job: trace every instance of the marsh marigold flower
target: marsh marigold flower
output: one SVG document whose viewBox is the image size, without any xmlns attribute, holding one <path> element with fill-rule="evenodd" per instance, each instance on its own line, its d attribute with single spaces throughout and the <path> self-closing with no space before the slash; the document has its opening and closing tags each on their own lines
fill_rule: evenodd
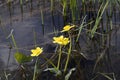
<svg viewBox="0 0 120 80">
<path fill-rule="evenodd" d="M 69 31 L 71 28 L 75 27 L 75 25 L 71 26 L 69 25 L 65 25 L 67 26 L 64 26 L 62 31 L 61 32 Z"/>
<path fill-rule="evenodd" d="M 30 55 L 33 56 L 38 56 L 43 52 L 43 48 L 38 47 L 35 49 L 31 49 L 32 54 Z"/>
<path fill-rule="evenodd" d="M 53 43 L 56 43 L 62 45 L 66 45 L 70 42 L 69 39 L 70 38 L 66 38 L 62 35 L 59 37 L 53 37 L 53 41 L 54 39 Z"/>
</svg>

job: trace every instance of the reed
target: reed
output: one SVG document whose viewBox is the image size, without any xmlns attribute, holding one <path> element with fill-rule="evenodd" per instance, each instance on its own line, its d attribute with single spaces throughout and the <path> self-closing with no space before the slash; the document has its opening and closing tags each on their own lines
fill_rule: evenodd
<svg viewBox="0 0 120 80">
<path fill-rule="evenodd" d="M 51 8 L 51 13 L 53 13 L 54 9 L 54 0 L 51 0 L 51 6 L 50 10 Z"/>
<path fill-rule="evenodd" d="M 33 8 L 33 0 L 30 0 L 30 10 L 32 14 Z"/>
<path fill-rule="evenodd" d="M 36 33 L 34 29 L 33 30 L 33 31 L 34 43 L 35 46 L 33 47 L 37 47 L 37 43 L 36 40 L 37 36 L 36 38 Z"/>
<path fill-rule="evenodd" d="M 76 18 L 77 6 L 77 1 L 75 0 L 70 0 L 70 7 L 72 15 L 72 23 L 75 23 Z"/>
<path fill-rule="evenodd" d="M 23 0 L 20 0 L 20 6 L 22 19 L 23 19 Z"/>
<path fill-rule="evenodd" d="M 43 10 L 42 9 L 40 10 L 41 16 L 42 25 L 41 23 L 43 34 L 44 36 L 44 30 L 45 32 L 44 27 L 44 19 Z"/>
<path fill-rule="evenodd" d="M 109 1 L 108 1 L 104 4 L 103 2 L 102 5 L 100 7 L 99 12 L 98 10 L 97 17 L 95 23 L 95 24 L 92 29 L 91 34 L 92 39 L 94 37 L 94 33 L 95 33 L 98 27 L 103 14 L 105 10 L 108 5 Z"/>
<path fill-rule="evenodd" d="M 62 7 L 62 13 L 64 21 L 64 24 L 66 24 L 67 15 L 67 11 L 68 1 L 67 0 L 63 0 L 61 1 L 63 9 Z"/>
</svg>

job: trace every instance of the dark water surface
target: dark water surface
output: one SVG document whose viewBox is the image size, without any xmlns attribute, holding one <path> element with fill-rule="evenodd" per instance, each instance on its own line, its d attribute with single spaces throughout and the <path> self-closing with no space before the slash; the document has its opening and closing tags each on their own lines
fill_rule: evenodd
<svg viewBox="0 0 120 80">
<path fill-rule="evenodd" d="M 29 2 L 24 3 L 23 8 L 23 10 L 21 10 L 18 0 L 16 0 L 13 5 L 12 5 L 10 9 L 9 8 L 5 2 L 3 2 L 4 4 L 3 6 L 1 2 L 0 11 L 0 18 L 1 22 L 0 27 L 0 53 L 3 53 L 1 54 L 0 55 L 0 59 L 1 63 L 0 63 L 2 66 L 1 65 L 1 70 L 5 68 L 5 67 L 8 63 L 9 51 L 9 47 L 11 44 L 13 48 L 12 49 L 10 55 L 9 65 L 8 65 L 11 70 L 15 69 L 12 67 L 16 66 L 16 62 L 13 55 L 14 55 L 15 51 L 14 44 L 13 46 L 11 38 L 7 39 L 8 35 L 12 32 L 10 31 L 13 30 L 13 34 L 18 47 L 20 51 L 25 53 L 26 54 L 30 55 L 30 49 L 34 47 L 35 41 L 36 39 L 36 44 L 39 46 L 44 47 L 44 49 L 46 52 L 50 51 L 47 46 L 53 47 L 54 48 L 51 43 L 52 43 L 52 35 L 49 33 L 51 33 L 55 30 L 53 28 L 59 25 L 59 27 L 63 25 L 62 18 L 58 16 L 60 15 L 58 14 L 54 15 L 55 21 L 53 25 L 53 21 L 52 23 L 53 17 L 51 16 L 50 9 L 50 2 L 42 1 L 39 4 L 39 0 L 34 0 L 31 4 L 29 0 Z M 41 15 L 41 9 L 43 13 L 44 22 L 43 26 L 42 24 Z M 44 29 L 43 27 L 44 24 Z M 52 49 L 51 51 L 53 51 Z M 32 7 L 31 5 L 32 4 Z"/>
</svg>

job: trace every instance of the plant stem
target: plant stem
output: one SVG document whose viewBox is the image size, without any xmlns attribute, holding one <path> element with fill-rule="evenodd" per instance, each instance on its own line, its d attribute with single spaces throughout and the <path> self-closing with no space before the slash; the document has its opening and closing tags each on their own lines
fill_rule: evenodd
<svg viewBox="0 0 120 80">
<path fill-rule="evenodd" d="M 44 30 L 45 32 L 44 28 L 45 30 L 44 25 L 44 16 L 42 8 L 41 11 L 40 10 L 41 14 L 42 25 L 41 23 L 42 27 L 43 34 L 44 36 Z"/>
<path fill-rule="evenodd" d="M 62 49 L 61 51 L 62 47 L 62 45 L 60 45 L 60 47 L 59 51 L 60 51 L 58 60 L 57 69 L 59 70 L 61 57 L 62 53 Z"/>
<path fill-rule="evenodd" d="M 70 57 L 72 46 L 71 38 L 70 33 L 68 33 L 70 38 L 70 43 L 68 52 L 67 57 L 66 63 L 64 68 L 64 72 L 66 72 L 68 64 Z"/>
<path fill-rule="evenodd" d="M 36 74 L 37 68 L 38 57 L 37 57 L 34 68 L 33 80 L 37 79 L 36 78 Z"/>
<path fill-rule="evenodd" d="M 15 39 L 13 34 L 11 34 L 11 36 L 14 46 L 17 51 L 18 52 L 19 52 L 17 46 Z"/>
<path fill-rule="evenodd" d="M 33 30 L 34 40 L 34 44 L 36 48 L 37 46 L 36 37 L 36 33 L 34 29 Z"/>
</svg>

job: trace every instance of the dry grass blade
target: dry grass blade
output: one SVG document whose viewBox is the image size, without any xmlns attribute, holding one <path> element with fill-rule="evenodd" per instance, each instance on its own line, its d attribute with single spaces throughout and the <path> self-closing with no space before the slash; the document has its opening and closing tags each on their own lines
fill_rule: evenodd
<svg viewBox="0 0 120 80">
<path fill-rule="evenodd" d="M 107 48 L 100 54 L 100 57 L 99 55 L 96 61 L 95 65 L 93 69 L 93 72 L 95 72 L 95 70 L 97 66 L 97 65 L 99 62 L 104 56 L 106 52 Z"/>
</svg>

